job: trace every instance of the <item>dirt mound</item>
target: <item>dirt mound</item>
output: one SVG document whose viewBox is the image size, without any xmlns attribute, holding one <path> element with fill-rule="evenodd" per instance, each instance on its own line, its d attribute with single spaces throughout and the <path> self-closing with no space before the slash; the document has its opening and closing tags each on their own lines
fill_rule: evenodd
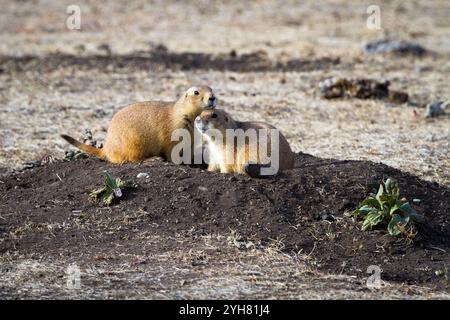
<svg viewBox="0 0 450 320">
<path fill-rule="evenodd" d="M 147 161 L 141 164 L 112 165 L 96 159 L 89 159 L 49 164 L 0 179 L 0 191 L 2 199 L 0 206 L 0 253 L 13 252 L 54 256 L 70 256 L 85 262 L 111 250 L 127 253 L 143 253 L 143 235 L 159 235 L 161 240 L 148 245 L 157 253 L 184 245 L 195 245 L 197 237 L 208 234 L 232 234 L 234 243 L 244 250 L 276 243 L 286 252 L 308 255 L 318 269 L 340 274 L 365 275 L 369 264 L 382 267 L 384 280 L 434 285 L 449 288 L 445 271 L 450 262 L 450 228 L 449 224 L 450 190 L 435 183 L 429 183 L 384 165 L 363 161 L 342 161 L 317 158 L 299 153 L 295 169 L 272 179 L 252 179 L 242 176 L 215 174 L 187 166 L 177 166 L 157 160 Z M 368 193 L 375 191 L 381 181 L 392 176 L 398 181 L 402 193 L 408 200 L 421 199 L 413 204 L 415 209 L 427 218 L 429 225 L 423 228 L 413 244 L 391 237 L 383 230 L 360 232 L 359 225 L 343 213 L 353 210 Z M 135 188 L 127 189 L 122 200 L 109 208 L 88 200 L 89 192 L 102 184 L 105 170 L 115 177 L 120 177 L 136 184 Z M 140 172 L 148 173 L 148 178 L 136 178 Z M 176 241 L 175 235 L 183 237 L 183 242 Z"/>
</svg>

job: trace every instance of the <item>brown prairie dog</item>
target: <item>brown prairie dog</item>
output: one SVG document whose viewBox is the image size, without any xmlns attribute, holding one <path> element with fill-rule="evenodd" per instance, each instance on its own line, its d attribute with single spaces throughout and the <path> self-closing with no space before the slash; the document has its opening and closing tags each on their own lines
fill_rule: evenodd
<svg viewBox="0 0 450 320">
<path fill-rule="evenodd" d="M 203 110 L 215 108 L 217 100 L 211 88 L 204 86 L 190 88 L 175 102 L 153 101 L 140 102 L 129 105 L 118 111 L 113 117 L 109 126 L 103 148 L 96 148 L 80 142 L 67 135 L 61 135 L 64 139 L 76 147 L 86 152 L 113 163 L 136 162 L 152 157 L 159 156 L 171 162 L 171 151 L 176 142 L 171 141 L 171 133 L 177 129 L 189 129 L 192 135 L 194 129 L 193 121 Z"/>
<path fill-rule="evenodd" d="M 275 127 L 263 122 L 243 122 L 235 121 L 229 114 L 222 110 L 214 109 L 216 110 L 204 110 L 195 120 L 195 126 L 202 134 L 206 141 L 209 154 L 209 162 L 208 171 L 214 171 L 224 173 L 237 173 L 246 174 L 253 177 L 259 177 L 263 175 L 262 168 L 273 164 L 267 163 L 267 159 L 263 159 L 258 145 L 263 146 L 267 153 L 271 160 L 277 161 L 275 172 L 267 175 L 277 174 L 278 170 L 283 170 L 293 168 L 294 164 L 294 155 L 286 139 Z M 227 139 L 227 132 L 238 134 L 239 130 L 242 134 L 243 132 L 254 133 L 254 140 L 243 138 L 240 145 L 237 142 L 239 138 Z M 218 140 L 214 135 L 214 131 L 220 133 Z M 276 154 L 277 149 L 274 143 L 277 143 L 278 149 L 278 153 Z M 252 147 L 256 148 L 251 151 Z"/>
</svg>

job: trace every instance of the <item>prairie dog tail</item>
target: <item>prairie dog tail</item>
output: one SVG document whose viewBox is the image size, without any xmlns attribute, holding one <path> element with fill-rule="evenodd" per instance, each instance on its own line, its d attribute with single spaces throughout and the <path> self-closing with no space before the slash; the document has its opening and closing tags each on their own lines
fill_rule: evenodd
<svg viewBox="0 0 450 320">
<path fill-rule="evenodd" d="M 103 148 L 96 148 L 92 146 L 82 143 L 71 137 L 67 135 L 61 135 L 61 137 L 74 146 L 85 152 L 86 152 L 100 158 L 104 159 Z"/>
</svg>

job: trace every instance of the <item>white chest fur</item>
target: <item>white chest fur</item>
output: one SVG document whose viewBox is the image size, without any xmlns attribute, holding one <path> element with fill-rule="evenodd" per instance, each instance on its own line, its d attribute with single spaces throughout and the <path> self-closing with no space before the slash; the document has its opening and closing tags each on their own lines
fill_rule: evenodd
<svg viewBox="0 0 450 320">
<path fill-rule="evenodd" d="M 208 136 L 208 142 L 207 140 L 208 148 L 209 165 L 214 165 L 221 168 L 222 170 L 222 167 L 225 162 L 224 156 L 222 148 L 219 148 Z"/>
</svg>

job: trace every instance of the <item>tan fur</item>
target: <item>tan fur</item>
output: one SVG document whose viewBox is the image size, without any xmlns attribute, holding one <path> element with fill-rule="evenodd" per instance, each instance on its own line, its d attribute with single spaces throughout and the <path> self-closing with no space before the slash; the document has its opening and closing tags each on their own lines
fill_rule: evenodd
<svg viewBox="0 0 450 320">
<path fill-rule="evenodd" d="M 111 120 L 103 148 L 95 148 L 77 141 L 66 135 L 61 135 L 64 139 L 81 150 L 113 163 L 136 162 L 152 157 L 160 156 L 170 161 L 172 148 L 177 143 L 171 141 L 172 130 L 184 128 L 189 129 L 193 134 L 193 120 L 205 109 L 214 108 L 217 100 L 210 87 L 192 87 L 176 102 L 149 101 L 131 104 L 118 111 Z"/>
<path fill-rule="evenodd" d="M 271 125 L 263 122 L 243 122 L 235 121 L 229 114 L 222 110 L 216 109 L 214 110 L 205 110 L 196 118 L 195 123 L 197 129 L 205 135 L 202 131 L 208 129 L 217 129 L 222 133 L 224 141 L 222 146 L 216 144 L 207 137 L 207 142 L 210 155 L 213 154 L 213 158 L 211 159 L 208 167 L 208 171 L 227 173 L 237 173 L 246 174 L 245 165 L 250 162 L 261 164 L 259 152 L 256 159 L 250 159 L 250 155 L 249 142 L 246 140 L 244 145 L 239 148 L 236 146 L 234 149 L 234 164 L 225 163 L 226 151 L 230 142 L 226 141 L 226 129 L 241 129 L 245 131 L 251 128 L 256 129 L 258 141 L 259 144 L 261 140 L 258 129 L 277 129 Z M 279 135 L 279 171 L 283 170 L 293 168 L 294 164 L 294 155 L 286 139 L 280 132 Z M 267 139 L 268 146 L 267 149 L 270 155 L 270 150 L 271 138 L 269 133 Z M 223 147 L 218 151 L 218 147 Z M 214 157 L 215 153 L 219 157 Z M 234 140 L 231 144 L 235 144 Z"/>
</svg>

